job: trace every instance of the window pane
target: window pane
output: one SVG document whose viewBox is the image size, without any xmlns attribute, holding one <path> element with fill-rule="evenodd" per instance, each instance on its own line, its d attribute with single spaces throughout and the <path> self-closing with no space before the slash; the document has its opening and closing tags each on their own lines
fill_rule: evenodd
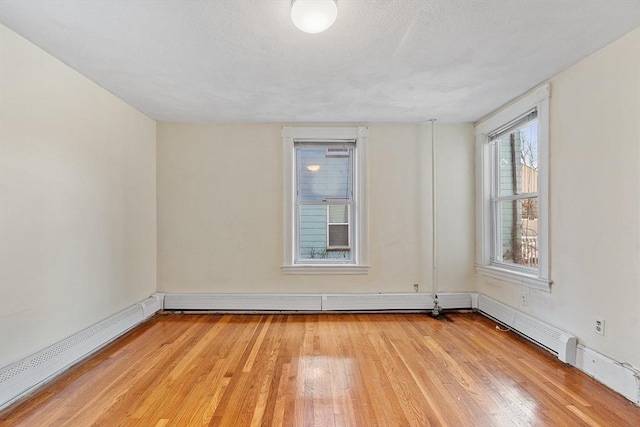
<svg viewBox="0 0 640 427">
<path fill-rule="evenodd" d="M 498 152 L 498 191 L 499 196 L 506 196 L 525 193 L 537 192 L 538 156 L 537 123 L 534 122 L 524 126 L 502 137 L 496 141 Z"/>
<path fill-rule="evenodd" d="M 497 202 L 497 210 L 499 222 L 498 227 L 498 241 L 501 251 L 501 261 L 529 267 L 538 267 L 538 221 L 537 198 L 534 197 L 511 201 L 503 201 Z"/>
<path fill-rule="evenodd" d="M 346 148 L 346 155 L 339 156 L 328 154 L 326 146 L 322 147 L 296 147 L 296 156 L 298 179 L 298 200 L 304 202 L 318 202 L 336 200 L 350 200 L 352 196 L 352 166 L 353 148 Z"/>
<path fill-rule="evenodd" d="M 334 224 L 328 226 L 329 234 L 329 247 L 349 247 L 349 226 L 346 224 Z"/>
<path fill-rule="evenodd" d="M 298 209 L 299 219 L 299 228 L 298 239 L 299 255 L 298 260 L 310 261 L 311 260 L 319 261 L 324 260 L 351 260 L 351 250 L 327 250 L 327 207 L 324 205 L 299 205 Z M 349 241 L 348 238 L 348 225 L 331 225 L 329 228 L 329 238 L 334 246 L 348 246 Z M 347 229 L 346 233 L 339 228 L 343 227 Z M 345 240 L 343 239 L 346 234 L 346 243 L 342 244 Z"/>
<path fill-rule="evenodd" d="M 348 223 L 348 205 L 331 205 L 327 208 L 329 208 L 329 223 Z"/>
</svg>

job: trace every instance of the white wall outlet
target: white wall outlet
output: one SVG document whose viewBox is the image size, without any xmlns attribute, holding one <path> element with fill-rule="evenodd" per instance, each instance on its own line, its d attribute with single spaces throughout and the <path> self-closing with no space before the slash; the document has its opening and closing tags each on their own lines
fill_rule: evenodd
<svg viewBox="0 0 640 427">
<path fill-rule="evenodd" d="M 594 331 L 596 334 L 603 335 L 604 337 L 605 331 L 605 322 L 604 318 L 600 317 L 596 317 L 595 319 L 594 326 Z"/>
<path fill-rule="evenodd" d="M 521 295 L 520 304 L 522 307 L 527 306 L 528 306 L 528 292 L 524 290 L 522 290 Z"/>
<path fill-rule="evenodd" d="M 417 284 L 412 285 L 414 286 L 414 291 L 417 292 L 419 291 L 419 284 L 415 283 Z"/>
</svg>

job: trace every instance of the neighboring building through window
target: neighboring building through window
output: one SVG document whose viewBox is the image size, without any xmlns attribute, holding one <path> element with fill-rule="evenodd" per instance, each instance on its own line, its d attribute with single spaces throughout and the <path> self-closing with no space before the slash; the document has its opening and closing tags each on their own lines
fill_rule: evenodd
<svg viewBox="0 0 640 427">
<path fill-rule="evenodd" d="M 283 135 L 285 174 L 284 178 L 285 196 L 285 227 L 283 272 L 290 274 L 366 274 L 368 267 L 367 227 L 366 180 L 365 182 L 367 128 L 322 128 L 288 127 L 283 129 Z"/>
<path fill-rule="evenodd" d="M 477 125 L 476 132 L 478 162 L 477 169 L 477 266 L 480 273 L 549 291 L 548 232 L 548 109 L 549 86 L 545 85 L 515 102 Z"/>
</svg>

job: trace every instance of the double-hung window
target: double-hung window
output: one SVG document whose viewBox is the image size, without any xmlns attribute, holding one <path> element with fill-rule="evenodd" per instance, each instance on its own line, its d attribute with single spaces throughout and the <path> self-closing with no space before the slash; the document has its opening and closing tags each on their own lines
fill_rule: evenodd
<svg viewBox="0 0 640 427">
<path fill-rule="evenodd" d="M 548 251 L 548 108 L 549 86 L 545 85 L 478 124 L 476 130 L 478 163 L 477 172 L 477 234 L 477 270 L 482 274 L 544 290 L 550 290 Z"/>
<path fill-rule="evenodd" d="M 319 128 L 283 127 L 285 204 L 283 272 L 290 274 L 365 274 L 367 270 L 367 231 L 365 155 L 367 128 Z"/>
</svg>

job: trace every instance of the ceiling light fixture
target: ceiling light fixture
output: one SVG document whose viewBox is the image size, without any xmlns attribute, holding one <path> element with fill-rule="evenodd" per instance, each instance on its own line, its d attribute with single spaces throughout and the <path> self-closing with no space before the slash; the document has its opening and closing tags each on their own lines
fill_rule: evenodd
<svg viewBox="0 0 640 427">
<path fill-rule="evenodd" d="M 292 0 L 291 9 L 291 18 L 296 27 L 305 32 L 310 33 L 319 33 L 326 30 L 335 22 L 337 15 L 337 7 L 336 0 Z"/>
<path fill-rule="evenodd" d="M 310 165 L 308 165 L 307 168 L 310 171 L 315 172 L 319 170 L 320 169 L 320 165 L 314 164 Z"/>
</svg>

